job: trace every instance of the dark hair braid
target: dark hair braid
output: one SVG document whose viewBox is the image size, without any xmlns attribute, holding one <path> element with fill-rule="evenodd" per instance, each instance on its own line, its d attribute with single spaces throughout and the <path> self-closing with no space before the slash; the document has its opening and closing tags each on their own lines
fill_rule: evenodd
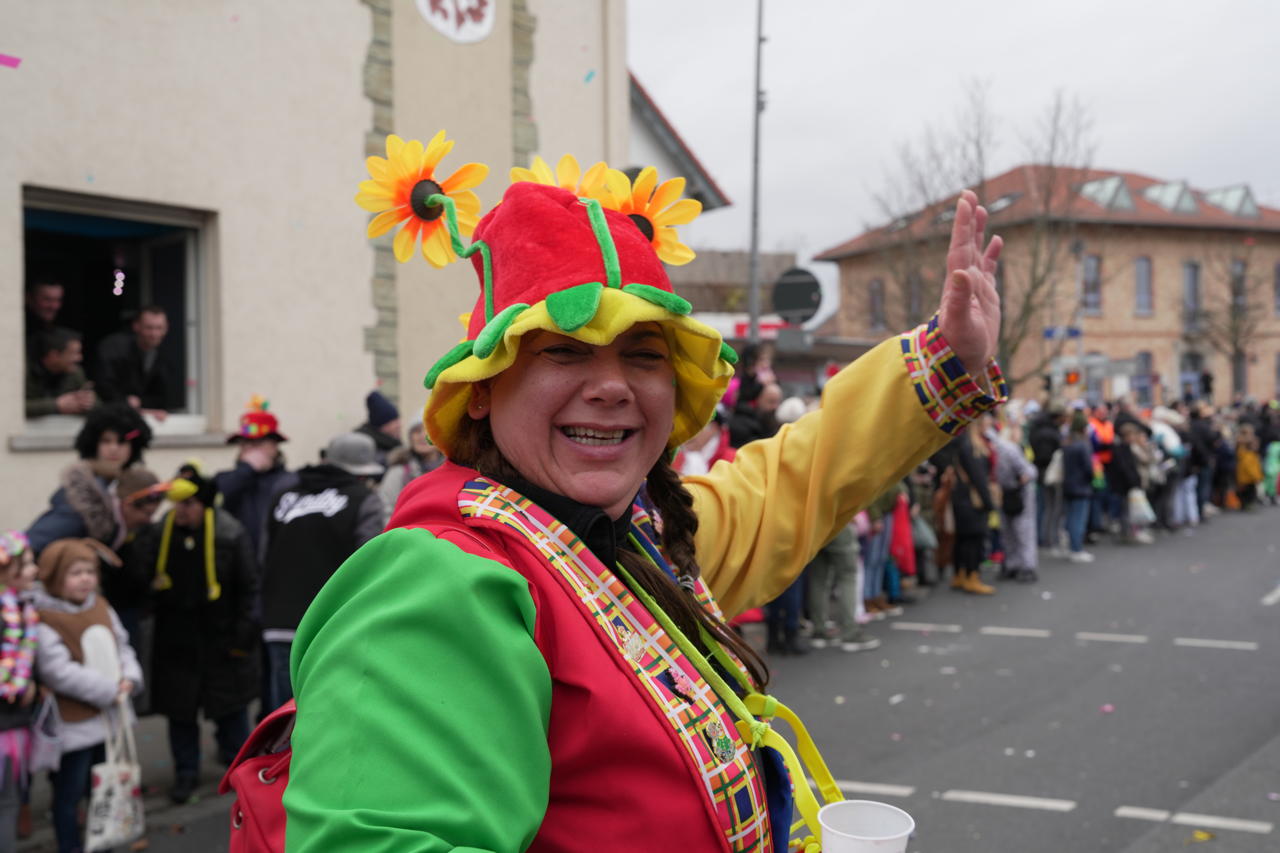
<svg viewBox="0 0 1280 853">
<path fill-rule="evenodd" d="M 671 619 L 679 630 L 705 654 L 710 653 L 700 638 L 699 625 L 745 665 L 757 688 L 763 690 L 769 681 L 769 671 L 761 656 L 732 629 L 698 602 L 691 591 L 681 587 L 644 555 L 623 547 L 616 552 L 618 560 L 631 576 Z M 664 453 L 647 475 L 647 493 L 660 518 L 662 549 L 675 572 L 683 578 L 697 579 L 701 574 L 695 555 L 694 537 L 699 522 L 693 511 L 693 499 Z M 465 416 L 460 423 L 452 461 L 472 467 L 486 475 L 505 482 L 520 475 L 498 449 L 487 419 L 475 420 Z"/>
</svg>

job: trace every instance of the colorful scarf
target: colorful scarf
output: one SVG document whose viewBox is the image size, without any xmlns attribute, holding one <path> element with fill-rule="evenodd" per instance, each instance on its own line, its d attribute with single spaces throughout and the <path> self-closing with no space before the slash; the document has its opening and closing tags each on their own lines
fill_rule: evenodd
<svg viewBox="0 0 1280 853">
<path fill-rule="evenodd" d="M 11 702 L 21 698 L 32 686 L 32 671 L 37 639 L 38 616 L 33 604 L 22 599 L 18 590 L 12 586 L 5 586 L 0 595 L 0 692 L 0 698 Z M 0 534 L 0 559 L 7 563 L 21 559 L 30 546 L 26 537 L 21 531 L 10 530 Z"/>
</svg>

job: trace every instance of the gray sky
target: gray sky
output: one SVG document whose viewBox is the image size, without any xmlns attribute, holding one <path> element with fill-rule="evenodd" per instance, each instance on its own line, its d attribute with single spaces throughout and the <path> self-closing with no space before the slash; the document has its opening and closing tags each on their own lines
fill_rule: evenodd
<svg viewBox="0 0 1280 853">
<path fill-rule="evenodd" d="M 926 125 L 952 122 L 970 78 L 989 85 L 989 105 L 1001 131 L 990 170 L 995 174 L 1026 160 L 1022 141 L 1057 89 L 1080 100 L 1093 119 L 1094 167 L 1133 171 L 1164 179 L 1184 179 L 1199 190 L 1247 182 L 1259 203 L 1280 208 L 1280 1 L 1250 0 L 1143 2 L 1124 0 L 941 2 L 934 0 L 766 0 L 761 161 L 761 249 L 794 250 L 802 259 L 854 236 L 882 219 L 870 195 L 882 187 L 901 143 L 918 138 Z M 755 15 L 754 0 L 628 0 L 629 66 L 735 204 L 704 216 L 681 232 L 692 247 L 747 248 L 749 238 L 752 97 Z"/>
</svg>

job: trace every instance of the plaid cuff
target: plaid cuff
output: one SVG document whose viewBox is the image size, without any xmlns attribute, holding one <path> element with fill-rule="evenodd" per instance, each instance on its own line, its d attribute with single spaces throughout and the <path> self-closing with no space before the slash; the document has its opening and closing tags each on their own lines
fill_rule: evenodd
<svg viewBox="0 0 1280 853">
<path fill-rule="evenodd" d="M 936 314 L 928 323 L 900 336 L 901 349 L 911 382 L 920 403 L 939 429 L 953 436 L 981 415 L 1007 400 L 1007 386 L 999 367 L 993 359 L 986 366 L 985 377 L 994 397 L 981 387 L 967 371 L 937 328 L 938 318 Z"/>
</svg>

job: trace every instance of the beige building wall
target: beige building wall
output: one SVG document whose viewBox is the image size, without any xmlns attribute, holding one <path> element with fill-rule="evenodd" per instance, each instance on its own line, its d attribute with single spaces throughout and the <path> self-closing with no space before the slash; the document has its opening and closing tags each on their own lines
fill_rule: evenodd
<svg viewBox="0 0 1280 853">
<path fill-rule="evenodd" d="M 59 449 L 13 452 L 26 430 L 22 409 L 23 186 L 33 186 L 205 211 L 208 221 L 200 270 L 204 295 L 207 430 L 218 434 L 233 426 L 247 399 L 255 392 L 269 397 L 296 458 L 310 460 L 337 427 L 358 424 L 373 371 L 361 337 L 373 314 L 369 294 L 370 250 L 361 236 L 365 215 L 352 203 L 370 111 L 359 77 L 372 27 L 368 7 L 351 0 L 287 0 L 258 4 L 169 3 L 158 0 L 69 0 L 57 3 L 7 3 L 0 6 L 0 31 L 22 65 L 0 74 L 0 98 L 7 118 L 0 126 L 0 312 L 0 427 L 7 441 L 0 450 L 0 525 L 25 526 L 43 508 L 61 467 L 71 460 L 69 435 Z M 166 475 L 184 458 L 199 456 L 214 470 L 231 462 L 230 449 L 176 436 L 147 456 L 154 469 Z"/>
<path fill-rule="evenodd" d="M 1004 367 L 1014 377 L 1031 373 L 1043 359 L 1057 354 L 1100 353 L 1112 360 L 1133 359 L 1141 351 L 1151 352 L 1154 371 L 1171 395 L 1180 395 L 1179 376 L 1184 353 L 1198 352 L 1215 377 L 1214 396 L 1219 404 L 1230 399 L 1232 380 L 1230 360 L 1203 338 L 1183 334 L 1183 266 L 1188 260 L 1200 263 L 1202 304 L 1206 310 L 1224 310 L 1229 296 L 1229 268 L 1233 257 L 1247 261 L 1247 300 L 1259 318 L 1257 332 L 1247 349 L 1247 393 L 1261 399 L 1279 395 L 1280 321 L 1276 299 L 1280 284 L 1280 235 L 1160 228 L 1084 228 L 1080 231 L 1085 253 L 1101 255 L 1102 305 L 1098 314 L 1078 317 L 1083 338 L 1066 342 L 1061 348 L 1042 337 L 1043 326 L 1070 323 L 1078 286 L 1078 267 L 1071 256 L 1059 267 L 1057 311 L 1047 308 L 1020 349 L 1014 364 Z M 846 337 L 881 339 L 901 331 L 904 295 L 893 283 L 889 263 L 881 253 L 874 252 L 839 260 L 841 308 L 823 332 Z M 1016 270 L 1026 265 L 1030 238 L 1016 227 L 1005 231 L 1005 265 Z M 1135 264 L 1138 257 L 1149 257 L 1152 265 L 1152 312 L 1138 312 Z M 885 280 L 888 329 L 871 328 L 869 285 L 876 277 Z M 1034 377 L 1015 389 L 1018 396 L 1038 396 L 1042 386 Z M 1104 392 L 1110 394 L 1118 387 L 1108 383 Z M 1082 387 L 1065 391 L 1070 397 Z"/>
<path fill-rule="evenodd" d="M 629 81 L 625 50 L 625 6 L 615 0 L 582 0 L 570 4 L 559 0 L 529 0 L 529 8 L 537 23 L 531 79 L 532 110 L 538 129 L 537 152 L 553 167 L 564 153 L 572 153 L 584 168 L 602 159 L 620 170 L 632 164 L 627 161 L 629 124 Z"/>
</svg>

